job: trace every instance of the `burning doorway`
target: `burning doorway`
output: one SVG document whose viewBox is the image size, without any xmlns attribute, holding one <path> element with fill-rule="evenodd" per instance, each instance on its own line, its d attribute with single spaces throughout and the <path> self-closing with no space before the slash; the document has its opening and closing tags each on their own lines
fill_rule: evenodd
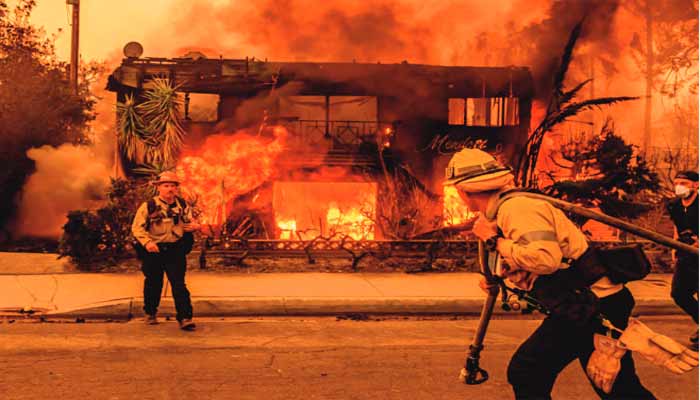
<svg viewBox="0 0 700 400">
<path fill-rule="evenodd" d="M 273 206 L 278 232 L 277 239 L 296 239 L 309 240 L 320 236 L 327 237 L 335 235 L 346 236 L 354 240 L 375 240 L 375 221 L 377 190 L 377 184 L 373 182 L 320 182 L 298 181 L 278 181 L 273 183 Z"/>
</svg>

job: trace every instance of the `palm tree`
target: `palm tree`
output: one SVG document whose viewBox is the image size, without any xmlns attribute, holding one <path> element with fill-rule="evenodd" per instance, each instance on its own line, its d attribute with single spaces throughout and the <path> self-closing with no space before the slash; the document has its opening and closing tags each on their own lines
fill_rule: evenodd
<svg viewBox="0 0 700 400">
<path fill-rule="evenodd" d="M 590 99 L 574 103 L 575 96 L 592 80 L 587 80 L 568 91 L 564 91 L 564 80 L 572 58 L 573 50 L 580 34 L 583 23 L 583 19 L 573 28 L 563 54 L 560 67 L 554 79 L 554 86 L 546 114 L 543 119 L 528 139 L 522 151 L 517 164 L 516 179 L 519 186 L 526 187 L 533 187 L 537 186 L 535 171 L 543 139 L 546 133 L 552 130 L 554 126 L 565 121 L 581 112 L 591 109 L 626 101 L 638 99 L 638 97 L 610 97 Z"/>
</svg>

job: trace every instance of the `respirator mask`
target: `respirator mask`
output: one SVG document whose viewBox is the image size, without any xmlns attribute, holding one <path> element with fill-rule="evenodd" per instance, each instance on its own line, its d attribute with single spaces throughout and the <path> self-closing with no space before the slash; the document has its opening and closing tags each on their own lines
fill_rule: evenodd
<svg viewBox="0 0 700 400">
<path fill-rule="evenodd" d="M 689 197 L 691 193 L 691 189 L 683 185 L 676 185 L 674 189 L 675 189 L 675 194 L 679 197 L 684 199 Z"/>
</svg>

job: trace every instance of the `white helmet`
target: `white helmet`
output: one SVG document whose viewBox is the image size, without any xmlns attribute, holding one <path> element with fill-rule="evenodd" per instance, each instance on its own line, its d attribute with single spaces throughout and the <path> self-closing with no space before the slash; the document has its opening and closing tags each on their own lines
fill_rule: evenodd
<svg viewBox="0 0 700 400">
<path fill-rule="evenodd" d="M 469 148 L 466 148 L 454 154 L 447 167 L 444 184 L 445 186 L 458 185 L 461 187 L 468 184 L 490 180 L 503 177 L 511 173 L 511 169 L 497 161 L 494 156 L 482 150 Z"/>
</svg>

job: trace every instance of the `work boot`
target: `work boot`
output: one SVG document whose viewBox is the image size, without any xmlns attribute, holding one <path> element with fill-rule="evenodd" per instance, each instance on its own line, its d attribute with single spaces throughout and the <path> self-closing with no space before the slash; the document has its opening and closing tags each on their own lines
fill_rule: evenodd
<svg viewBox="0 0 700 400">
<path fill-rule="evenodd" d="M 159 323 L 156 315 L 146 314 L 144 321 L 147 325 L 155 325 Z"/>
<path fill-rule="evenodd" d="M 192 319 L 185 319 L 178 321 L 179 323 L 180 329 L 188 331 L 192 331 L 195 330 L 196 326 Z"/>
</svg>

